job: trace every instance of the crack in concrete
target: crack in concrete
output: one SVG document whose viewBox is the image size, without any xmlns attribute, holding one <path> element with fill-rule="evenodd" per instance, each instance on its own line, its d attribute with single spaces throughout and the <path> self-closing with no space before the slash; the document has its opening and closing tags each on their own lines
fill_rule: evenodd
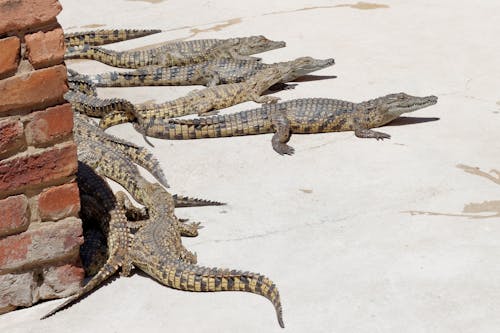
<svg viewBox="0 0 500 333">
<path fill-rule="evenodd" d="M 220 243 L 240 241 L 254 239 L 265 238 L 277 234 L 283 234 L 302 229 L 312 228 L 326 224 L 341 222 L 347 220 L 351 218 L 356 215 L 352 215 L 337 219 L 332 220 L 324 219 L 320 219 L 320 221 L 315 223 L 305 223 L 297 226 L 289 227 L 285 229 L 268 231 L 260 234 L 255 234 L 243 237 L 232 238 L 224 239 L 215 239 L 197 242 L 190 244 L 190 246 L 194 246 L 213 243 Z"/>
</svg>

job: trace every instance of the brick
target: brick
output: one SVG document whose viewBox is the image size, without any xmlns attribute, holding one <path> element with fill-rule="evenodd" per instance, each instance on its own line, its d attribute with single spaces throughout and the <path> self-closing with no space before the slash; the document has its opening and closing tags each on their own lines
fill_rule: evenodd
<svg viewBox="0 0 500 333">
<path fill-rule="evenodd" d="M 8 111 L 30 111 L 36 109 L 42 109 L 59 104 L 65 103 L 63 96 L 68 90 L 67 81 L 66 83 L 67 76 L 66 67 L 63 65 L 58 65 L 53 67 L 42 69 L 11 77 L 4 80 L 0 81 L 0 116 Z"/>
<path fill-rule="evenodd" d="M 25 37 L 27 56 L 30 62 L 35 69 L 61 64 L 63 61 L 65 51 L 64 36 L 62 28 L 56 28 L 56 29 L 46 32 L 41 31 L 31 34 L 26 35 Z"/>
<path fill-rule="evenodd" d="M 79 290 L 85 274 L 77 255 L 76 258 L 73 262 L 54 267 L 48 267 L 43 269 L 43 282 L 39 289 L 39 293 L 40 299 L 51 299 L 61 297 L 67 297 Z"/>
<path fill-rule="evenodd" d="M 71 104 L 67 103 L 65 104 L 49 108 L 45 110 L 32 113 L 30 121 L 26 126 L 26 140 L 29 145 L 37 146 L 45 146 L 48 144 L 59 141 L 72 134 L 73 124 L 73 113 L 71 108 Z"/>
<path fill-rule="evenodd" d="M 29 211 L 28 200 L 25 195 L 17 195 L 0 200 L 0 237 L 2 237 L 10 235 L 24 231 L 28 228 L 29 224 Z"/>
<path fill-rule="evenodd" d="M 40 300 L 44 300 L 69 296 L 78 291 L 81 286 L 84 276 L 78 256 L 65 263 L 54 266 L 37 268 L 30 271 L 21 273 L 9 273 L 4 275 L 0 275 L 0 314 L 11 311 L 20 306 L 26 307 L 32 305 Z"/>
<path fill-rule="evenodd" d="M 18 119 L 7 119 L 0 122 L 0 158 L 5 158 L 22 149 L 25 145 L 23 123 Z"/>
<path fill-rule="evenodd" d="M 26 232 L 18 235 L 9 236 L 0 240 L 0 271 L 4 266 L 8 268 L 8 263 L 16 263 L 26 261 L 28 257 L 28 250 L 32 242 L 32 236 L 30 232 Z"/>
<path fill-rule="evenodd" d="M 0 0 L 0 34 L 11 31 L 26 29 L 32 27 L 40 26 L 55 20 L 55 16 L 63 9 L 57 0 Z"/>
<path fill-rule="evenodd" d="M 20 41 L 18 37 L 12 36 L 4 39 L 0 39 L 0 79 L 11 75 L 15 73 L 17 69 L 19 61 L 20 55 Z"/>
<path fill-rule="evenodd" d="M 70 216 L 77 216 L 80 209 L 80 204 L 79 191 L 76 182 L 72 183 L 50 188 L 45 190 L 40 194 L 38 202 L 39 216 L 44 221 L 50 220 L 55 221 Z"/>
<path fill-rule="evenodd" d="M 0 314 L 13 310 L 19 306 L 29 306 L 33 304 L 33 297 L 34 295 L 33 290 L 36 286 L 35 276 L 34 272 L 24 272 L 26 273 L 0 275 Z"/>
<path fill-rule="evenodd" d="M 75 143 L 60 144 L 40 151 L 36 153 L 13 157 L 0 162 L 0 191 L 3 195 L 18 194 L 30 187 L 42 185 L 76 174 L 77 168 L 77 152 Z"/>
<path fill-rule="evenodd" d="M 83 241 L 81 221 L 76 218 L 70 218 L 54 223 L 44 223 L 39 226 L 29 229 L 22 234 L 10 236 L 0 239 L 0 274 L 11 273 L 21 269 L 25 270 L 31 268 L 47 264 L 68 258 L 74 259 L 78 256 L 79 248 Z"/>
</svg>

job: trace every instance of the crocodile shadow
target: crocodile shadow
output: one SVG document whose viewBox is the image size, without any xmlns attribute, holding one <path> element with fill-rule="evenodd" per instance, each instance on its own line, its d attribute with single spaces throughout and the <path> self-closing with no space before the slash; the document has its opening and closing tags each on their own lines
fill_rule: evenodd
<svg viewBox="0 0 500 333">
<path fill-rule="evenodd" d="M 338 77 L 335 75 L 304 75 L 292 81 L 293 82 L 300 82 L 317 81 L 321 80 L 334 79 Z"/>
<path fill-rule="evenodd" d="M 383 126 L 399 126 L 406 125 L 423 123 L 437 121 L 441 119 L 437 117 L 407 117 L 403 116 L 396 119 L 385 125 Z"/>
</svg>

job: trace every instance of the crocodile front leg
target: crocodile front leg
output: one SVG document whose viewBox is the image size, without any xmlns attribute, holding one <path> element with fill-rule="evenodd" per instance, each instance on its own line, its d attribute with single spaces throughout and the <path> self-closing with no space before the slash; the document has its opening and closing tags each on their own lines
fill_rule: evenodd
<svg viewBox="0 0 500 333">
<path fill-rule="evenodd" d="M 210 65 L 206 67 L 207 68 L 197 70 L 194 76 L 198 76 L 200 78 L 199 81 L 205 82 L 205 86 L 208 87 L 214 87 L 220 84 L 221 80 L 220 74 L 217 71 L 217 67 L 213 65 Z"/>
<path fill-rule="evenodd" d="M 369 129 L 355 129 L 355 133 L 356 137 L 363 138 L 374 138 L 378 140 L 389 139 L 392 137 L 388 134 L 381 132 L 376 131 Z"/>
<path fill-rule="evenodd" d="M 281 155 L 294 155 L 294 148 L 286 144 L 289 141 L 291 133 L 290 122 L 286 116 L 285 112 L 280 112 L 272 119 L 272 123 L 276 131 L 272 138 L 272 146 L 275 151 Z"/>
<path fill-rule="evenodd" d="M 261 96 L 257 93 L 254 93 L 252 97 L 252 100 L 258 103 L 265 104 L 273 104 L 277 103 L 280 99 L 279 97 L 269 96 Z"/>
</svg>

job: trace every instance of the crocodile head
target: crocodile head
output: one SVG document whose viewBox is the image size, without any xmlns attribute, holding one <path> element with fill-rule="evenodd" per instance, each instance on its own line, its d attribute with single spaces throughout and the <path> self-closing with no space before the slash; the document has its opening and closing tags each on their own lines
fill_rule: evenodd
<svg viewBox="0 0 500 333">
<path fill-rule="evenodd" d="M 290 68 L 284 76 L 282 80 L 283 84 L 284 83 L 295 80 L 300 77 L 315 71 L 331 66 L 335 64 L 334 58 L 322 59 L 315 59 L 311 57 L 301 57 L 294 60 L 288 62 L 278 63 L 278 68 Z"/>
<path fill-rule="evenodd" d="M 254 87 L 252 90 L 263 92 L 273 85 L 281 81 L 283 77 L 284 73 L 279 69 L 274 67 L 270 67 L 260 71 L 256 74 L 246 81 L 246 83 Z"/>
<path fill-rule="evenodd" d="M 270 40 L 260 34 L 259 36 L 252 36 L 248 37 L 240 38 L 237 46 L 236 47 L 236 51 L 241 55 L 250 55 L 285 47 L 286 43 L 283 41 L 276 41 Z"/>
<path fill-rule="evenodd" d="M 370 107 L 375 107 L 382 117 L 381 119 L 384 124 L 389 122 L 397 118 L 402 114 L 411 112 L 436 104 L 438 99 L 437 97 L 432 95 L 423 97 L 412 96 L 405 93 L 398 93 L 394 94 L 390 94 L 367 102 L 360 103 Z"/>
</svg>

